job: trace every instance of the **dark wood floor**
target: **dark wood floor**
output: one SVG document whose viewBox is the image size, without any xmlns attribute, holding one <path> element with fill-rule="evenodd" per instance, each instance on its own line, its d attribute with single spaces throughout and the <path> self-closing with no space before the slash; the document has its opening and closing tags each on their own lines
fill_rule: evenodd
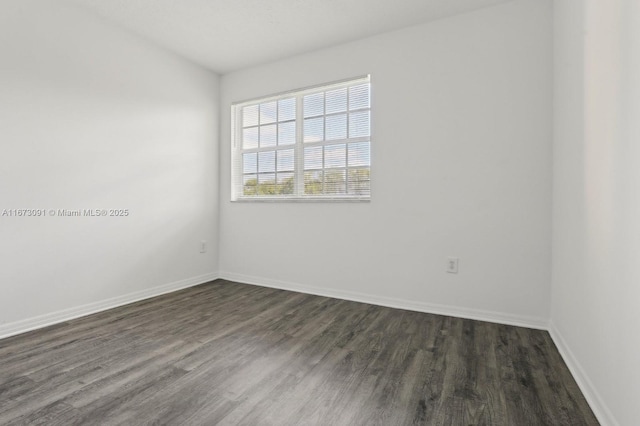
<svg viewBox="0 0 640 426">
<path fill-rule="evenodd" d="M 547 332 L 415 312 L 239 284 L 220 280 L 0 341 L 0 425 L 149 424 L 194 425 L 508 425 L 594 425 L 598 424 Z"/>
</svg>

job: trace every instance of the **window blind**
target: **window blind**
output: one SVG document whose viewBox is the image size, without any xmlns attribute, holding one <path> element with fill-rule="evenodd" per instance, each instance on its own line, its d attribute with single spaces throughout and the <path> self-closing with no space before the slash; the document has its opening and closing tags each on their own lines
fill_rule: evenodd
<svg viewBox="0 0 640 426">
<path fill-rule="evenodd" d="M 232 107 L 232 200 L 369 200 L 371 192 L 371 87 L 368 75 L 357 79 L 310 88 L 235 104 Z"/>
</svg>

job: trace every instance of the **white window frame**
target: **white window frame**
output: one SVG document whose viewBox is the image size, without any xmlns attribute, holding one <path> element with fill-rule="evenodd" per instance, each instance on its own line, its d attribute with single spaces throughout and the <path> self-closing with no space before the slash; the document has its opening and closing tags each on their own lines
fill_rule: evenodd
<svg viewBox="0 0 640 426">
<path fill-rule="evenodd" d="M 369 110 L 369 136 L 349 138 L 348 129 L 346 138 L 334 140 L 324 140 L 316 142 L 304 142 L 303 130 L 304 120 L 303 111 L 304 97 L 311 94 L 370 83 L 370 75 L 335 82 L 286 92 L 274 95 L 233 103 L 231 109 L 232 148 L 231 181 L 231 201 L 269 202 L 274 201 L 347 201 L 366 202 L 371 200 L 371 156 L 372 146 L 371 87 L 369 93 L 370 98 L 369 107 L 357 110 L 350 110 L 347 105 L 347 112 Z M 278 146 L 263 148 L 243 149 L 242 144 L 243 130 L 242 115 L 243 107 L 296 97 L 296 137 L 295 144 L 289 145 L 294 151 L 294 194 L 264 195 L 244 195 L 243 168 L 243 154 L 251 152 L 257 152 L 278 150 Z M 349 143 L 369 142 L 369 194 L 305 194 L 304 171 L 304 147 L 344 144 L 347 150 Z M 349 166 L 348 156 L 344 168 L 346 178 L 348 180 L 349 170 L 362 167 Z M 322 117 L 331 116 L 325 110 Z M 349 122 L 347 117 L 347 127 Z"/>
</svg>

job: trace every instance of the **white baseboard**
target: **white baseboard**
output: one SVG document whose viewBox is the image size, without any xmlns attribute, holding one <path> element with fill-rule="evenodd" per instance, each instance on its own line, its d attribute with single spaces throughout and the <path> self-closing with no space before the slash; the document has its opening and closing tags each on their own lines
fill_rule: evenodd
<svg viewBox="0 0 640 426">
<path fill-rule="evenodd" d="M 616 420 L 554 324 L 543 318 L 524 316 L 474 309 L 385 297 L 356 292 L 331 289 L 275 280 L 223 271 L 224 272 L 206 274 L 166 284 L 113 298 L 6 324 L 0 325 L 0 339 L 8 337 L 117 307 L 208 282 L 220 278 L 241 283 L 317 295 L 394 308 L 470 319 L 543 330 L 548 330 L 561 355 L 594 413 L 603 426 L 620 426 Z"/>
<path fill-rule="evenodd" d="M 230 281 L 310 294 L 359 302 L 400 309 L 483 321 L 536 329 L 547 330 L 548 320 L 543 318 L 531 317 L 474 309 L 392 298 L 356 292 L 324 288 L 251 276 L 229 272 L 220 272 L 218 277 Z"/>
<path fill-rule="evenodd" d="M 166 284 L 116 297 L 97 302 L 90 303 L 84 305 L 10 323 L 0 325 L 0 339 L 30 331 L 91 314 L 139 301 L 211 281 L 218 278 L 218 273 L 210 273 Z"/>
<path fill-rule="evenodd" d="M 555 325 L 551 322 L 549 325 L 549 332 L 558 350 L 578 385 L 589 405 L 602 426 L 619 426 L 619 424 L 599 394 L 595 387 L 571 350 Z"/>
</svg>

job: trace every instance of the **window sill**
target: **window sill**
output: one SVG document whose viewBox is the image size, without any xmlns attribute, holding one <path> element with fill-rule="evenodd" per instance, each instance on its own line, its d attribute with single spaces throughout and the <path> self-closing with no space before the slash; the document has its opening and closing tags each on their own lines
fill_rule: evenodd
<svg viewBox="0 0 640 426">
<path fill-rule="evenodd" d="M 262 198 L 244 197 L 230 201 L 233 203 L 280 203 L 284 202 L 293 203 L 319 203 L 327 203 L 344 202 L 353 203 L 370 202 L 372 198 L 368 197 L 307 197 L 278 197 Z"/>
</svg>

